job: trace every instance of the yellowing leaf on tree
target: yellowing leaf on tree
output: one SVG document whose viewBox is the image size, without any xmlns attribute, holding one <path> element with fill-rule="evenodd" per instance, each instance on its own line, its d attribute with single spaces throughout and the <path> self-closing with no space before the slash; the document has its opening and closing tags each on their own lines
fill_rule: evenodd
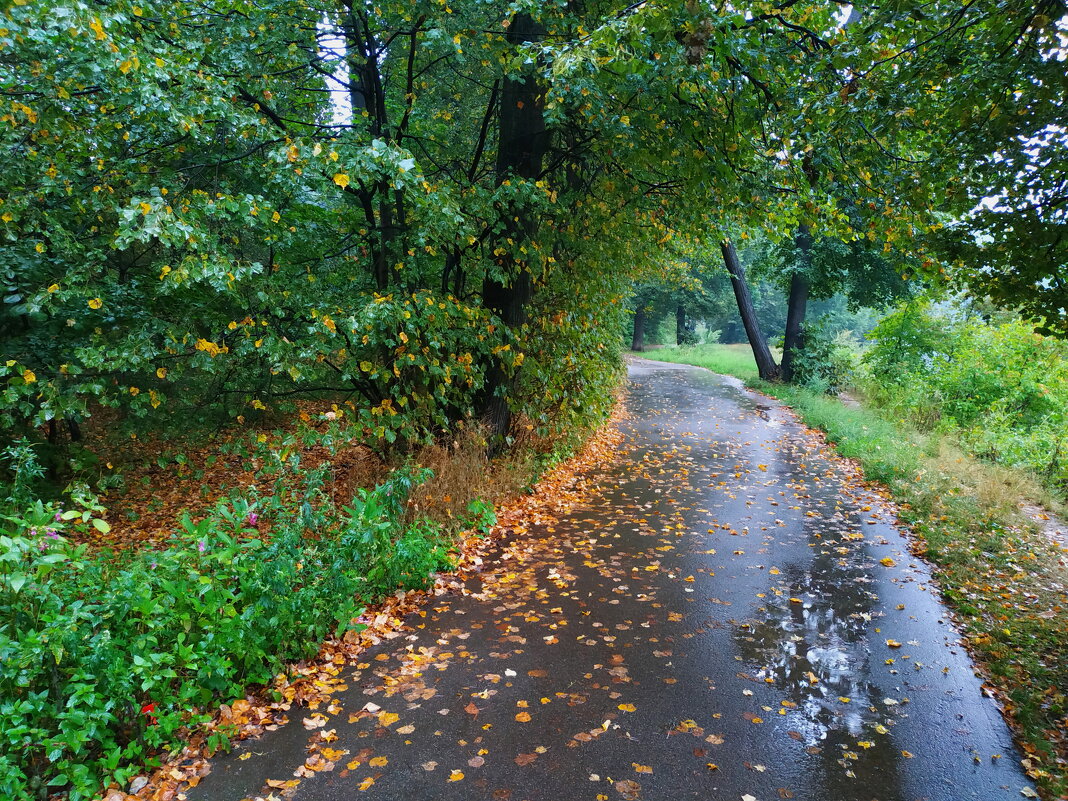
<svg viewBox="0 0 1068 801">
<path fill-rule="evenodd" d="M 101 41 L 105 40 L 107 37 L 99 18 L 94 17 L 94 18 L 89 25 L 90 29 L 95 33 L 96 40 Z"/>
<path fill-rule="evenodd" d="M 102 300 L 99 297 L 88 300 L 88 304 L 89 308 L 96 310 L 100 309 L 103 304 Z"/>
<path fill-rule="evenodd" d="M 337 185 L 343 188 L 347 187 L 350 182 L 349 175 L 342 173 L 338 173 L 333 176 L 333 182 Z"/>
<path fill-rule="evenodd" d="M 26 384 L 34 383 L 37 379 L 35 374 L 31 369 L 26 369 L 23 374 L 23 379 Z"/>
</svg>

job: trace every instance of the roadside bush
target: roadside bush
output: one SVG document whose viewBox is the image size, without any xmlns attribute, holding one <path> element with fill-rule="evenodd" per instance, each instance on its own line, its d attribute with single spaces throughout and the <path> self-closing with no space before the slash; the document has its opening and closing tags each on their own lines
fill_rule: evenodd
<svg viewBox="0 0 1068 801">
<path fill-rule="evenodd" d="M 251 501 L 239 498 L 220 501 L 202 521 L 185 516 L 166 548 L 115 557 L 73 544 L 66 536 L 88 526 L 107 529 L 94 498 L 80 495 L 72 507 L 11 497 L 0 509 L 0 720 L 0 797 L 14 801 L 41 799 L 58 791 L 74 801 L 93 797 L 111 780 L 124 785 L 158 749 L 174 742 L 181 731 L 204 721 L 218 702 L 242 696 L 247 685 L 267 683 L 289 661 L 310 656 L 324 637 L 343 632 L 361 612 L 361 604 L 399 587 L 424 587 L 434 572 L 450 565 L 444 532 L 424 519 L 404 525 L 405 500 L 430 471 L 401 469 L 373 490 L 363 490 L 342 510 L 324 502 L 322 468 L 301 479 L 299 501 L 279 483 L 273 496 Z M 26 445 L 7 454 L 23 474 L 35 470 Z M 216 733 L 214 746 L 224 745 L 224 735 Z M 259 536 L 269 523 L 270 537 Z"/>
<path fill-rule="evenodd" d="M 994 462 L 1032 470 L 1063 494 L 1068 484 L 1068 343 L 1036 334 L 1030 326 L 1018 319 L 994 325 L 951 308 L 938 310 L 927 304 L 912 303 L 885 317 L 868 337 L 875 343 L 863 356 L 862 388 L 879 406 L 928 430 L 952 432 L 975 454 Z"/>
<path fill-rule="evenodd" d="M 841 331 L 832 337 L 822 319 L 805 326 L 803 347 L 798 354 L 794 364 L 796 382 L 814 391 L 835 395 L 851 382 L 854 370 L 859 358 L 859 348 L 850 331 Z"/>
</svg>

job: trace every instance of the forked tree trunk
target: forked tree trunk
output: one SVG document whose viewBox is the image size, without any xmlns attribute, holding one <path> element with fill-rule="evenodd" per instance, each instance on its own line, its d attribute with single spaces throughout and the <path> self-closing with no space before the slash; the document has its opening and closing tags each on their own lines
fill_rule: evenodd
<svg viewBox="0 0 1068 801">
<path fill-rule="evenodd" d="M 793 381 L 795 374 L 797 357 L 803 347 L 803 325 L 805 319 L 810 288 L 809 281 L 806 273 L 810 257 L 812 240 L 809 227 L 803 224 L 798 227 L 795 239 L 796 246 L 801 255 L 801 270 L 794 273 L 791 278 L 784 342 L 782 368 L 782 379 L 788 382 Z"/>
<path fill-rule="evenodd" d="M 498 184 L 512 177 L 532 180 L 540 178 L 547 142 L 544 114 L 544 91 L 533 74 L 518 78 L 508 78 L 503 81 L 498 119 L 499 131 L 496 171 Z M 516 329 L 526 321 L 526 306 L 532 295 L 532 280 L 528 265 L 512 256 L 514 245 L 503 241 L 509 238 L 516 242 L 531 238 L 537 230 L 537 220 L 528 209 L 519 208 L 506 211 L 508 223 L 499 238 L 508 255 L 502 257 L 500 265 L 504 280 L 487 276 L 483 286 L 483 299 L 487 308 L 494 312 L 509 329 Z M 507 395 L 512 385 L 500 364 L 495 362 L 488 371 L 482 414 L 489 429 L 491 455 L 500 452 L 510 427 L 511 415 Z M 516 46 L 542 40 L 545 29 L 525 12 L 514 15 L 508 30 L 508 42 Z"/>
<path fill-rule="evenodd" d="M 631 350 L 637 352 L 644 352 L 644 338 L 646 319 L 646 312 L 644 307 L 639 307 L 636 311 L 634 317 L 634 325 L 631 346 Z"/>
<path fill-rule="evenodd" d="M 738 258 L 734 243 L 725 238 L 721 243 L 721 250 L 734 292 L 741 319 L 754 355 L 760 378 L 767 381 L 778 380 L 781 371 L 775 361 L 759 324 L 744 270 Z"/>
</svg>

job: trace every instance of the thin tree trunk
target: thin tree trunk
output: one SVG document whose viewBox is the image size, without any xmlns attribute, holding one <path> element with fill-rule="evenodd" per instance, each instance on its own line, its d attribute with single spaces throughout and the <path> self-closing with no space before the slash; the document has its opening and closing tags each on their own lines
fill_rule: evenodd
<svg viewBox="0 0 1068 801">
<path fill-rule="evenodd" d="M 767 381 L 778 380 L 781 371 L 775 361 L 759 324 L 744 270 L 737 255 L 733 242 L 725 238 L 721 243 L 721 250 L 736 299 L 741 319 L 754 355 L 760 378 Z"/>
<path fill-rule="evenodd" d="M 646 319 L 646 312 L 644 307 L 639 306 L 634 315 L 634 325 L 631 346 L 631 350 L 637 352 L 644 352 L 644 338 Z"/>
<path fill-rule="evenodd" d="M 812 241 L 809 227 L 803 224 L 798 227 L 795 239 L 796 246 L 801 254 L 801 270 L 793 272 L 790 285 L 782 367 L 782 379 L 789 382 L 794 380 L 796 359 L 803 346 L 803 330 L 810 287 L 806 272 L 809 261 Z"/>
<path fill-rule="evenodd" d="M 676 345 L 683 345 L 686 340 L 686 314 L 684 306 L 678 304 L 676 311 Z"/>
<path fill-rule="evenodd" d="M 508 78 L 502 82 L 498 120 L 499 136 L 496 170 L 498 184 L 512 177 L 531 180 L 540 178 L 547 142 L 544 108 L 544 91 L 533 74 L 516 79 Z M 509 278 L 502 280 L 488 276 L 483 283 L 483 299 L 486 307 L 493 311 L 509 329 L 516 329 L 526 321 L 526 306 L 534 292 L 529 266 L 512 255 L 515 245 L 502 241 L 502 246 L 509 252 L 500 262 L 501 272 Z M 504 446 L 512 420 L 507 396 L 512 384 L 500 363 L 494 363 L 488 372 L 484 396 L 483 416 L 489 428 L 491 454 L 497 453 Z M 514 242 L 530 239 L 537 231 L 537 220 L 527 208 L 508 209 L 506 219 L 510 222 L 500 236 L 501 241 L 511 237 Z M 544 28 L 527 13 L 517 13 L 508 28 L 508 42 L 515 45 L 539 41 L 544 37 Z"/>
</svg>

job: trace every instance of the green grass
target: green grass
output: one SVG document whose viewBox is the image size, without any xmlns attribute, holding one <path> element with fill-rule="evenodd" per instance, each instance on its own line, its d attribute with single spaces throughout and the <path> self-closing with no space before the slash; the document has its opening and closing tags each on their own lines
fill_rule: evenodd
<svg viewBox="0 0 1068 801">
<path fill-rule="evenodd" d="M 665 347 L 643 353 L 642 356 L 655 360 L 696 365 L 718 373 L 734 375 L 747 382 L 758 380 L 758 373 L 751 349 L 748 344 L 738 344 L 726 345 L 714 344 L 679 347 Z"/>
<path fill-rule="evenodd" d="M 944 599 L 956 610 L 974 655 L 984 663 L 1032 767 L 1029 773 L 1047 798 L 1068 797 L 1068 641 L 1068 598 L 1064 591 L 1066 577 L 1054 545 L 1019 516 L 1018 503 L 1022 497 L 1042 498 L 1041 488 L 1026 474 L 976 460 L 947 438 L 921 434 L 903 422 L 885 419 L 874 408 L 844 406 L 838 399 L 793 386 L 759 381 L 749 347 L 736 345 L 705 345 L 658 350 L 646 355 L 654 359 L 695 365 L 736 376 L 757 390 L 777 398 L 793 408 L 807 425 L 822 430 L 843 456 L 858 460 L 867 478 L 885 484 L 898 504 L 900 519 L 912 529 L 916 552 L 932 562 Z"/>
</svg>

